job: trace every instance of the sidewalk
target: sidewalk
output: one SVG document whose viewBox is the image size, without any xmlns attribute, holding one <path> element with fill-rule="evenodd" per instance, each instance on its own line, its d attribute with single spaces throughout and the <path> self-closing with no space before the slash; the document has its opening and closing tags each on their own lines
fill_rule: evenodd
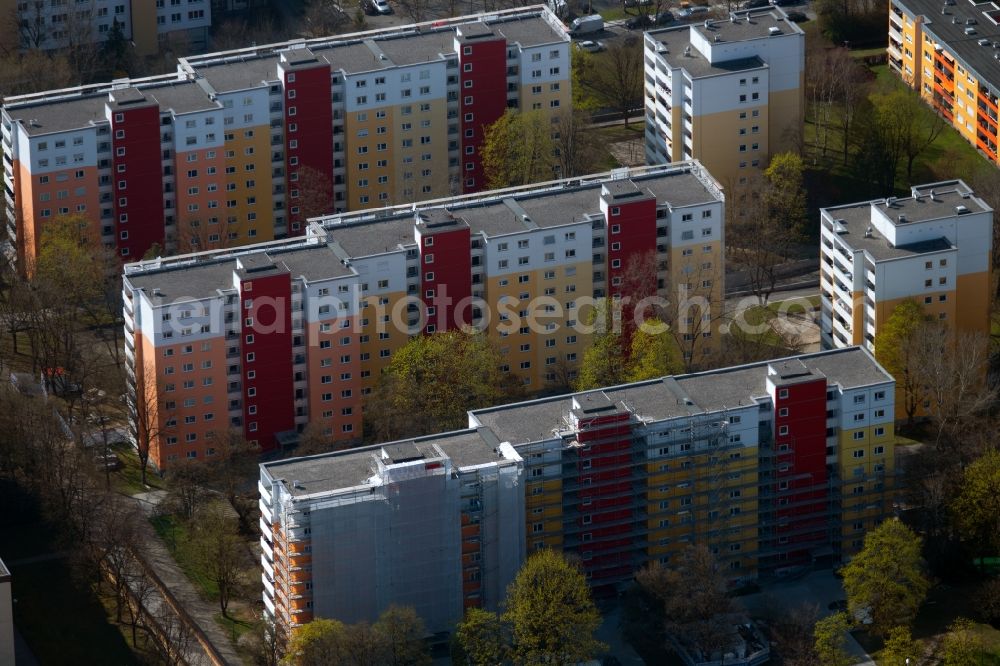
<svg viewBox="0 0 1000 666">
<path fill-rule="evenodd" d="M 140 529 L 144 537 L 139 547 L 146 562 L 175 597 L 177 601 L 195 621 L 209 641 L 228 664 L 235 666 L 243 664 L 226 632 L 216 623 L 214 616 L 220 612 L 217 607 L 201 598 L 190 581 L 177 565 L 170 554 L 168 549 L 148 521 L 143 521 Z M 155 503 L 150 501 L 149 492 L 135 498 L 143 512 L 148 518 Z M 206 658 L 203 663 L 212 663 Z"/>
</svg>

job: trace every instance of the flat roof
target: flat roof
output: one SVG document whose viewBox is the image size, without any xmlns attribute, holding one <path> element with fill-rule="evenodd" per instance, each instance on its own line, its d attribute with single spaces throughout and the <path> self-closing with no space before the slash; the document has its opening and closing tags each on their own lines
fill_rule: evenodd
<svg viewBox="0 0 1000 666">
<path fill-rule="evenodd" d="M 956 209 L 962 205 L 968 214 L 992 211 L 961 180 L 912 187 L 912 197 L 879 199 L 823 209 L 823 213 L 840 225 L 841 229 L 836 235 L 852 248 L 867 251 L 875 260 L 886 260 L 953 249 L 953 244 L 943 237 L 934 238 L 914 243 L 894 246 L 872 223 L 873 207 L 885 215 L 895 227 L 929 221 L 962 217 Z"/>
<path fill-rule="evenodd" d="M 392 466 L 394 458 L 400 464 L 424 457 L 428 459 L 439 458 L 438 449 L 448 457 L 456 468 L 465 468 L 506 460 L 495 450 L 500 443 L 491 433 L 482 429 L 469 429 L 334 452 L 261 464 L 273 480 L 283 479 L 286 489 L 294 496 L 299 497 L 363 485 L 377 472 L 377 460 Z"/>
<path fill-rule="evenodd" d="M 162 107 L 179 113 L 216 108 L 211 92 L 222 94 L 258 87 L 277 80 L 277 66 L 282 57 L 291 65 L 314 58 L 348 74 L 438 60 L 444 55 L 453 56 L 456 28 L 463 26 L 483 26 L 524 47 L 567 41 L 568 37 L 558 27 L 558 22 L 545 20 L 547 9 L 542 5 L 455 18 L 304 41 L 296 40 L 258 47 L 180 58 L 177 73 L 105 83 L 83 87 L 12 97 L 4 102 L 12 119 L 21 120 L 30 135 L 85 128 L 93 121 L 105 121 L 105 104 L 137 104 L 153 95 Z M 205 88 L 195 82 L 201 78 Z"/>
<path fill-rule="evenodd" d="M 606 388 L 602 390 L 609 400 L 622 408 L 627 408 L 641 418 L 656 421 L 707 413 L 756 404 L 754 398 L 765 397 L 769 365 L 799 361 L 817 378 L 825 376 L 829 383 L 836 383 L 848 389 L 892 381 L 892 377 L 881 368 L 869 354 L 858 346 L 783 359 L 778 359 L 751 364 Z M 567 427 L 566 415 L 572 410 L 573 394 L 472 411 L 481 423 L 492 430 L 499 439 L 516 445 L 554 438 L 557 430 Z"/>
<path fill-rule="evenodd" d="M 894 0 L 898 5 L 914 16 L 924 16 L 923 30 L 932 35 L 938 43 L 946 44 L 949 51 L 962 60 L 967 68 L 973 69 L 981 82 L 985 79 L 991 86 L 994 94 L 1000 94 L 1000 62 L 993 55 L 1000 52 L 1000 26 L 996 25 L 1000 18 L 997 3 L 989 2 L 974 4 L 968 0 L 956 0 L 955 5 L 947 5 L 941 0 Z M 966 28 L 973 28 L 973 34 L 966 34 Z M 980 45 L 979 40 L 987 39 L 987 45 Z M 971 25 L 966 24 L 970 20 L 975 22 Z M 994 17 L 987 16 L 987 11 Z"/>
<path fill-rule="evenodd" d="M 770 28 L 778 28 L 777 36 L 803 33 L 796 24 L 790 22 L 779 7 L 739 14 L 736 22 L 726 19 L 665 28 L 648 32 L 649 37 L 663 45 L 657 50 L 671 66 L 685 70 L 693 78 L 711 76 L 766 67 L 766 63 L 756 55 L 713 63 L 696 48 L 692 46 L 692 35 L 696 30 L 714 44 L 717 36 L 720 42 L 734 42 L 771 37 Z"/>
</svg>

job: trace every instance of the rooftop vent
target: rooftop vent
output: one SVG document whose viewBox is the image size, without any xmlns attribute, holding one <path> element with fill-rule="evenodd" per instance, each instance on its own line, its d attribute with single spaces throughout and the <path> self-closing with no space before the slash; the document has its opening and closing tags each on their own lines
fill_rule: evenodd
<svg viewBox="0 0 1000 666">
<path fill-rule="evenodd" d="M 887 206 L 891 207 L 892 206 L 896 203 L 896 197 L 887 197 L 885 202 Z"/>
<path fill-rule="evenodd" d="M 684 51 L 684 53 L 683 51 L 685 57 L 690 57 L 691 53 L 691 51 L 690 46 L 685 46 Z"/>
<path fill-rule="evenodd" d="M 973 26 L 969 26 L 964 29 L 964 33 L 967 35 L 972 35 L 976 34 L 976 30 Z"/>
<path fill-rule="evenodd" d="M 974 18 L 967 18 L 965 22 L 966 25 L 976 25 L 978 21 Z"/>
<path fill-rule="evenodd" d="M 769 29 L 769 36 L 773 36 L 781 34 L 781 31 L 779 27 L 775 26 L 771 26 Z"/>
<path fill-rule="evenodd" d="M 981 46 L 985 47 L 986 46 L 990 46 L 991 44 L 990 40 L 985 38 L 980 38 L 977 43 Z"/>
<path fill-rule="evenodd" d="M 718 35 L 714 35 L 714 42 L 719 43 L 717 42 L 721 42 L 721 37 Z"/>
<path fill-rule="evenodd" d="M 964 205 L 959 205 L 955 207 L 955 212 L 957 215 L 961 215 L 970 213 L 970 209 Z"/>
<path fill-rule="evenodd" d="M 936 196 L 935 190 L 931 189 L 928 194 L 929 194 L 929 199 L 932 201 L 937 201 Z"/>
<path fill-rule="evenodd" d="M 872 238 L 873 234 L 873 228 L 870 226 L 868 226 L 865 231 L 864 237 L 867 238 Z"/>
<path fill-rule="evenodd" d="M 899 214 L 897 218 L 898 222 L 902 224 L 907 222 L 908 221 L 905 214 Z"/>
</svg>

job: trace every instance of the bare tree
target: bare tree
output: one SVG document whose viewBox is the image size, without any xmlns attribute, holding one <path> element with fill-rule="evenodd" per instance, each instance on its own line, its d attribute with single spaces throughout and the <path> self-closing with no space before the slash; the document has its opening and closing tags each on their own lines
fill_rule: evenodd
<svg viewBox="0 0 1000 666">
<path fill-rule="evenodd" d="M 171 429 L 166 427 L 166 420 L 161 412 L 159 398 L 163 391 L 162 383 L 156 374 L 156 365 L 144 361 L 135 368 L 135 377 L 130 379 L 131 385 L 126 393 L 127 406 L 129 414 L 129 423 L 140 464 L 141 484 L 146 485 L 147 475 L 152 447 L 161 445 L 161 441 Z"/>
<path fill-rule="evenodd" d="M 312 0 L 306 6 L 302 21 L 303 28 L 301 32 L 304 36 L 317 37 L 336 34 L 344 31 L 351 23 L 351 17 L 337 4 L 329 0 Z"/>
<path fill-rule="evenodd" d="M 46 4 L 43 0 L 29 0 L 26 7 L 12 9 L 10 19 L 16 29 L 22 47 L 30 49 L 38 49 L 47 42 L 51 34 L 45 10 Z"/>
<path fill-rule="evenodd" d="M 558 158 L 559 173 L 561 177 L 572 177 L 599 171 L 603 153 L 599 144 L 599 139 L 592 129 L 589 113 L 583 110 L 566 108 L 558 115 L 552 127 L 556 154 Z"/>
<path fill-rule="evenodd" d="M 634 35 L 630 34 L 608 46 L 605 56 L 599 62 L 591 57 L 581 57 L 580 77 L 581 85 L 590 90 L 600 103 L 621 113 L 627 127 L 629 122 L 629 111 L 641 107 L 643 98 L 644 73 L 642 40 Z"/>
<path fill-rule="evenodd" d="M 193 526 L 194 545 L 200 561 L 211 579 L 215 583 L 219 593 L 219 605 L 223 615 L 228 616 L 229 604 L 235 592 L 244 580 L 245 572 L 249 565 L 249 554 L 237 530 L 237 521 L 227 514 L 226 508 L 218 503 L 211 503 L 201 509 Z"/>
</svg>

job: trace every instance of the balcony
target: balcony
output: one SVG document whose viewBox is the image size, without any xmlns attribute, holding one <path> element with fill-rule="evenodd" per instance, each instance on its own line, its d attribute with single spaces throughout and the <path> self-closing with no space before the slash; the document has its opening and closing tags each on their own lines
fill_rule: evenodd
<svg viewBox="0 0 1000 666">
<path fill-rule="evenodd" d="M 268 506 L 262 498 L 259 502 L 259 507 L 261 514 L 268 524 L 273 523 L 273 515 L 269 506 Z"/>
</svg>

